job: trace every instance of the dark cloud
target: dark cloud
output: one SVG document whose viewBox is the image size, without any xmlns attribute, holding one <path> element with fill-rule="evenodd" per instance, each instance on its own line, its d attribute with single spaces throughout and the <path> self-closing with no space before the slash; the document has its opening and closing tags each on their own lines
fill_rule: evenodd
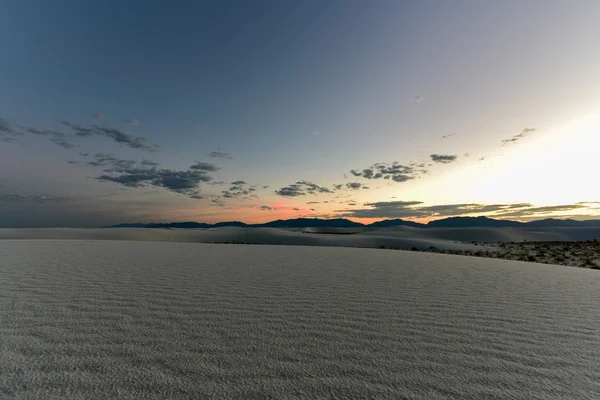
<svg viewBox="0 0 600 400">
<path fill-rule="evenodd" d="M 360 184 L 362 183 L 353 182 L 349 182 L 351 183 L 347 183 L 346 186 L 347 188 L 355 190 L 356 189 L 360 189 L 362 185 Z"/>
<path fill-rule="evenodd" d="M 300 211 L 300 209 L 298 208 L 293 208 L 294 211 Z"/>
<path fill-rule="evenodd" d="M 275 193 L 281 196 L 288 197 L 293 197 L 300 196 L 308 194 L 327 193 L 333 193 L 333 191 L 325 187 L 323 187 L 308 181 L 299 181 L 294 184 L 288 186 L 275 191 Z"/>
<path fill-rule="evenodd" d="M 437 163 L 442 163 L 446 164 L 454 162 L 457 158 L 457 156 L 455 155 L 447 155 L 431 154 L 430 156 L 431 160 Z"/>
<path fill-rule="evenodd" d="M 412 163 L 408 166 L 395 162 L 391 164 L 381 163 L 373 164 L 371 167 L 363 169 L 362 171 L 356 170 L 351 170 L 350 173 L 357 177 L 362 177 L 368 179 L 389 179 L 399 183 L 414 179 L 420 175 L 427 172 L 424 168 L 424 164 L 418 164 Z"/>
<path fill-rule="evenodd" d="M 577 204 L 561 205 L 549 206 L 533 207 L 529 207 L 518 210 L 506 210 L 497 214 L 506 217 L 512 217 L 527 216 L 543 214 L 548 214 L 558 212 L 567 212 L 576 210 L 590 208 L 586 205 L 581 203 L 575 203 Z"/>
<path fill-rule="evenodd" d="M 89 153 L 85 152 L 79 152 L 78 154 L 83 157 L 85 157 L 89 156 Z"/>
<path fill-rule="evenodd" d="M 117 183 L 127 187 L 160 187 L 176 193 L 187 195 L 195 199 L 201 199 L 202 197 L 199 193 L 199 185 L 202 183 L 208 183 L 213 179 L 205 170 L 191 169 L 184 171 L 155 168 L 160 164 L 146 160 L 139 162 L 132 160 L 124 160 L 116 158 L 111 154 L 98 153 L 93 158 L 93 160 L 85 163 L 92 166 L 104 166 L 109 168 L 102 170 L 107 173 L 95 178 L 100 181 Z"/>
<path fill-rule="evenodd" d="M 136 119 L 122 119 L 121 122 L 125 124 L 134 126 L 140 124 L 140 122 Z"/>
<path fill-rule="evenodd" d="M 273 210 L 273 208 L 269 206 L 265 205 L 264 205 L 260 207 L 260 209 L 265 211 L 269 211 Z"/>
<path fill-rule="evenodd" d="M 149 187 L 147 186 L 161 187 L 176 193 L 192 196 L 198 196 L 199 184 L 204 182 L 209 182 L 212 178 L 203 171 L 187 170 L 189 171 L 181 171 L 165 169 L 147 168 L 119 168 L 116 175 L 101 175 L 95 179 L 105 182 L 114 182 L 129 187 Z"/>
<path fill-rule="evenodd" d="M 257 190 L 253 187 L 245 188 L 246 182 L 242 181 L 235 181 L 229 189 L 221 192 L 224 198 L 231 198 L 246 199 L 244 200 L 255 198 L 259 198 L 251 192 Z"/>
<path fill-rule="evenodd" d="M 149 144 L 147 138 L 143 137 L 137 137 L 125 131 L 104 125 L 92 125 L 88 127 L 75 124 L 68 121 L 62 121 L 62 124 L 70 128 L 75 131 L 75 135 L 82 137 L 88 137 L 96 135 L 108 137 L 118 143 L 123 144 L 131 148 L 144 150 L 152 152 L 155 151 L 158 146 Z"/>
<path fill-rule="evenodd" d="M 502 140 L 503 146 L 509 143 L 518 141 L 536 130 L 535 128 L 525 128 L 518 134 L 511 137 L 512 138 Z"/>
<path fill-rule="evenodd" d="M 533 206 L 529 203 L 509 204 L 496 204 L 486 205 L 470 203 L 468 204 L 462 204 L 440 205 L 423 207 L 419 207 L 419 211 L 424 213 L 429 216 L 448 216 L 469 214 L 494 213 L 500 212 L 509 209 L 515 210 L 516 209 L 521 209 Z"/>
<path fill-rule="evenodd" d="M 207 156 L 213 158 L 232 159 L 234 159 L 233 158 L 230 153 L 226 152 L 218 151 L 215 151 L 208 153 Z"/>
<path fill-rule="evenodd" d="M 387 201 L 383 202 L 365 203 L 365 205 L 370 208 L 342 210 L 338 210 L 342 216 L 360 218 L 413 218 L 440 217 L 464 215 L 495 213 L 500 216 L 503 212 L 527 210 L 532 205 L 528 203 L 510 204 L 493 204 L 489 205 L 475 204 L 457 204 L 426 206 L 422 206 L 423 203 L 419 201 Z"/>
<path fill-rule="evenodd" d="M 190 169 L 202 171 L 205 171 L 212 172 L 220 170 L 220 168 L 212 164 L 203 162 L 197 162 L 191 166 L 190 165 Z"/>
<path fill-rule="evenodd" d="M 310 201 L 312 202 L 308 202 L 305 204 L 318 204 L 321 202 L 314 201 Z"/>
<path fill-rule="evenodd" d="M 452 134 L 444 135 L 441 137 L 445 139 L 446 138 L 448 138 L 456 135 L 453 133 Z"/>
<path fill-rule="evenodd" d="M 343 188 L 343 184 L 335 184 L 332 186 L 336 189 L 334 190 L 341 190 Z"/>
</svg>

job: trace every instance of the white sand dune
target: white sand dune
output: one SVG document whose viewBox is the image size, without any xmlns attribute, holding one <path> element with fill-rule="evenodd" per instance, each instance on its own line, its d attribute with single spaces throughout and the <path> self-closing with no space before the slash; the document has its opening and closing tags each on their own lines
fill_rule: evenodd
<svg viewBox="0 0 600 400">
<path fill-rule="evenodd" d="M 0 397 L 11 399 L 168 399 L 239 398 L 248 399 L 335 398 L 444 399 L 451 398 L 600 399 L 600 275 L 597 271 L 536 264 L 426 253 L 321 247 L 230 245 L 117 241 L 1 240 L 0 249 Z"/>
<path fill-rule="evenodd" d="M 80 239 L 103 240 L 136 240 L 211 243 L 236 242 L 256 244 L 326 246 L 365 247 L 392 247 L 402 249 L 426 249 L 433 246 L 443 250 L 495 250 L 491 247 L 473 246 L 470 241 L 484 242 L 561 241 L 600 240 L 600 228 L 429 228 L 425 229 L 402 226 L 389 228 L 327 229 L 291 229 L 226 227 L 206 229 L 157 229 L 135 228 L 77 229 L 60 228 L 52 229 L 0 229 L 0 239 Z M 311 230 L 317 232 L 358 232 L 354 234 L 337 235 L 331 234 L 304 233 Z"/>
</svg>

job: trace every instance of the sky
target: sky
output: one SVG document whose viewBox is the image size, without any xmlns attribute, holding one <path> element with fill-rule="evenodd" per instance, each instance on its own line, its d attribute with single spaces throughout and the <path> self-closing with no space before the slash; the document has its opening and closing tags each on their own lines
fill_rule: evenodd
<svg viewBox="0 0 600 400">
<path fill-rule="evenodd" d="M 99 227 L 118 223 L 184 221 L 212 222 L 237 220 L 253 223 L 292 218 L 348 218 L 365 224 L 390 217 L 425 222 L 451 216 L 485 216 L 525 221 L 550 217 L 585 219 L 600 218 L 600 189 L 597 157 L 600 145 L 600 4 L 597 0 L 463 1 L 221 1 L 217 2 L 5 0 L 0 18 L 0 227 Z"/>
</svg>

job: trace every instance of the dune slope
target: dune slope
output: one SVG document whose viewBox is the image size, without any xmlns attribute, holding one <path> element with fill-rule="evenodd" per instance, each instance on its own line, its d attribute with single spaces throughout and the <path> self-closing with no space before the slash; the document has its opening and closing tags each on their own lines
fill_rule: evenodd
<svg viewBox="0 0 600 400">
<path fill-rule="evenodd" d="M 440 399 L 445 398 L 600 398 L 600 274 L 589 270 L 437 254 L 326 247 L 302 247 L 106 241 L 2 240 L 0 248 L 0 397 L 22 399 L 103 398 L 412 398 Z"/>
</svg>

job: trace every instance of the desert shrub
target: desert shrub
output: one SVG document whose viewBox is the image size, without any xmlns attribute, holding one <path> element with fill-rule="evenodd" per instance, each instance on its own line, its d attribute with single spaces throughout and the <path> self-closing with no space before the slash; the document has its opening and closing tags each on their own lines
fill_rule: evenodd
<svg viewBox="0 0 600 400">
<path fill-rule="evenodd" d="M 532 255 L 530 255 L 527 257 L 527 261 L 532 262 L 533 262 L 537 261 L 536 257 Z"/>
</svg>

